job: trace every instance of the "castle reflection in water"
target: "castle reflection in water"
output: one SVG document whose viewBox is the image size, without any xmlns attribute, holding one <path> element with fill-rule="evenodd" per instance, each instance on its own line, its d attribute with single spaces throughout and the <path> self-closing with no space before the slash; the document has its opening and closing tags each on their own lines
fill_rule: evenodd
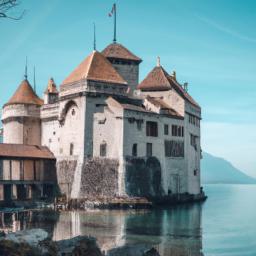
<svg viewBox="0 0 256 256">
<path fill-rule="evenodd" d="M 180 206 L 166 210 L 141 211 L 73 211 L 57 212 L 49 210 L 45 211 L 22 211 L 13 213 L 0 213 L 0 229 L 6 232 L 15 232 L 19 230 L 34 228 L 41 228 L 45 230 L 49 233 L 53 240 L 60 240 L 69 238 L 80 235 L 89 235 L 96 238 L 101 249 L 107 253 L 117 247 L 121 247 L 125 245 L 140 246 L 154 246 L 162 256 L 176 255 L 191 256 L 197 256 L 202 255 L 202 245 L 201 204 Z"/>
</svg>

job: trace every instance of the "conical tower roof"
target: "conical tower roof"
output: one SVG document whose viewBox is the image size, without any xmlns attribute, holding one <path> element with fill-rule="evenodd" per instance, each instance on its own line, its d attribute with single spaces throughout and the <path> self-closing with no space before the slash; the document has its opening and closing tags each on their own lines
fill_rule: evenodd
<svg viewBox="0 0 256 256">
<path fill-rule="evenodd" d="M 42 99 L 39 98 L 34 91 L 31 86 L 28 80 L 26 79 L 24 79 L 21 83 L 18 88 L 14 94 L 10 99 L 5 105 L 20 104 L 29 104 L 38 105 L 42 105 L 43 103 Z"/>
<path fill-rule="evenodd" d="M 115 59 L 130 60 L 135 61 L 140 63 L 142 60 L 122 45 L 117 43 L 113 43 L 109 45 L 102 51 L 102 53 L 106 58 Z"/>
<path fill-rule="evenodd" d="M 45 91 L 46 95 L 48 93 L 55 93 L 57 94 L 58 92 L 57 87 L 55 83 L 53 78 L 50 78 L 48 82 L 47 87 Z"/>
<path fill-rule="evenodd" d="M 68 77 L 63 81 L 62 85 L 71 83 L 79 81 L 84 79 L 105 82 L 110 83 L 123 84 L 127 84 L 127 83 L 121 76 L 113 67 L 109 61 L 100 53 L 96 51 L 93 51 Z"/>
</svg>

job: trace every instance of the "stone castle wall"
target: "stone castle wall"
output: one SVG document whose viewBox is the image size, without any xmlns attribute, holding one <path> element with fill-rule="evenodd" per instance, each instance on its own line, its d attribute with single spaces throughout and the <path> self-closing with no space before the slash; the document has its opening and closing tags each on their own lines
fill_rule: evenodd
<svg viewBox="0 0 256 256">
<path fill-rule="evenodd" d="M 67 160 L 62 159 L 62 160 L 57 161 L 57 178 L 60 191 L 60 193 L 67 195 L 69 198 L 70 196 L 70 195 L 74 179 L 75 172 L 77 164 L 77 160 L 75 159 L 65 159 Z"/>
<path fill-rule="evenodd" d="M 98 158 L 94 158 L 86 161 L 83 166 L 81 184 L 80 197 L 87 197 L 91 198 L 100 197 L 113 197 L 118 195 L 118 169 L 119 163 L 116 159 Z"/>
<path fill-rule="evenodd" d="M 128 85 L 131 89 L 131 92 L 135 90 L 137 85 L 138 85 L 139 73 L 139 65 L 137 64 L 129 64 L 131 65 L 125 64 L 120 64 L 114 63 L 113 66 L 123 78 L 127 81 Z"/>
</svg>

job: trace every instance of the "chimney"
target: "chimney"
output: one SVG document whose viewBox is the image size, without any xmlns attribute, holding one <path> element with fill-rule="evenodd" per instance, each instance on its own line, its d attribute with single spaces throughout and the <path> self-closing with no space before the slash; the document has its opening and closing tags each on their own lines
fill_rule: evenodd
<svg viewBox="0 0 256 256">
<path fill-rule="evenodd" d="M 176 71 L 173 71 L 171 76 L 176 80 Z"/>
<path fill-rule="evenodd" d="M 187 93 L 188 89 L 188 83 L 186 81 L 183 86 L 184 89 Z"/>
<path fill-rule="evenodd" d="M 157 60 L 157 67 L 160 67 L 161 66 L 160 61 L 160 57 L 158 55 Z"/>
</svg>

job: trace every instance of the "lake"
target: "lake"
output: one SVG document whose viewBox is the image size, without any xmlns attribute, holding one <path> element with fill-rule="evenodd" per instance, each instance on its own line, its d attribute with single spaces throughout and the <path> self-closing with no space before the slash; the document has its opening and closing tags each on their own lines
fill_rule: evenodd
<svg viewBox="0 0 256 256">
<path fill-rule="evenodd" d="M 31 211 L 1 214 L 0 219 L 0 225 L 2 229 L 14 231 L 22 229 L 37 228 L 42 228 L 49 232 L 54 240 L 66 239 L 78 235 L 90 235 L 96 237 L 99 245 L 106 252 L 116 247 L 121 247 L 125 245 L 136 247 L 144 245 L 155 246 L 162 256 L 197 256 L 201 255 L 208 256 L 223 255 L 256 256 L 256 185 L 207 185 L 203 187 L 208 197 L 207 201 L 202 204 L 193 204 L 174 207 L 167 209 L 163 209 L 139 211 L 95 211 L 83 212 L 79 211 L 67 212 L 39 211 Z"/>
</svg>

